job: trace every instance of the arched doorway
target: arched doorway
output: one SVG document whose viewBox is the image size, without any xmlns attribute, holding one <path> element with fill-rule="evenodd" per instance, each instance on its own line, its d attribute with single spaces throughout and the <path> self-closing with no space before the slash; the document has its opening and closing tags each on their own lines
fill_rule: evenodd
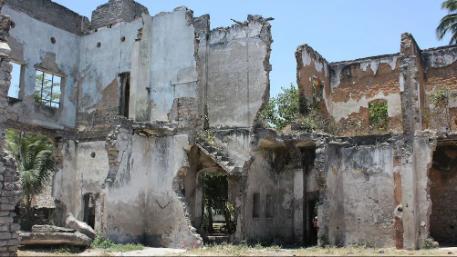
<svg viewBox="0 0 457 257">
<path fill-rule="evenodd" d="M 184 192 L 191 217 L 192 225 L 195 227 L 206 243 L 214 244 L 231 241 L 231 236 L 236 232 L 236 224 L 238 213 L 237 207 L 235 205 L 235 200 L 237 196 L 238 180 L 236 177 L 228 173 L 210 157 L 206 155 L 197 147 L 193 147 L 189 154 L 191 167 L 184 179 Z"/>
</svg>

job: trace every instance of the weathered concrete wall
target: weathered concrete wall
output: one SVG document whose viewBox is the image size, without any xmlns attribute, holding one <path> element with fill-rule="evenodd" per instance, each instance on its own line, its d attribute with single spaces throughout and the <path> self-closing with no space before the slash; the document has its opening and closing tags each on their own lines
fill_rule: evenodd
<svg viewBox="0 0 457 257">
<path fill-rule="evenodd" d="M 233 25 L 228 28 L 220 28 L 212 30 L 205 50 L 206 58 L 201 60 L 206 68 L 206 84 L 202 88 L 205 92 L 209 123 L 209 127 L 249 127 L 253 125 L 259 111 L 269 97 L 269 72 L 271 68 L 269 61 L 270 51 L 272 43 L 270 25 L 264 18 L 256 16 L 249 16 L 247 22 Z"/>
<path fill-rule="evenodd" d="M 105 213 L 103 228 L 103 233 L 110 238 L 120 242 L 129 242 L 134 241 L 156 246 L 179 247 L 189 248 L 201 245 L 201 240 L 192 230 L 183 202 L 179 199 L 174 187 L 175 179 L 180 169 L 188 165 L 184 149 L 188 144 L 188 139 L 186 135 L 181 135 L 162 137 L 146 137 L 137 135 L 133 136 L 126 133 L 119 133 L 117 146 L 121 147 L 119 157 L 123 158 L 118 172 L 115 179 L 105 192 L 103 212 Z"/>
<path fill-rule="evenodd" d="M 105 146 L 105 141 L 81 142 L 70 141 L 64 143 L 60 148 L 63 159 L 62 168 L 54 175 L 53 184 L 53 197 L 61 203 L 64 207 L 64 212 L 71 212 L 78 220 L 83 220 L 84 214 L 83 196 L 88 193 L 92 193 L 95 196 L 101 195 L 105 180 L 107 178 L 109 169 L 108 155 Z M 98 218 L 96 220 L 95 227 L 97 228 L 100 226 Z M 64 216 L 66 213 L 62 213 Z"/>
<path fill-rule="evenodd" d="M 136 58 L 142 58 L 134 55 L 136 41 L 138 32 L 143 26 L 141 19 L 137 19 L 129 23 L 120 23 L 115 25 L 110 28 L 104 28 L 85 36 L 81 38 L 80 51 L 81 55 L 80 58 L 78 80 L 79 95 L 78 110 L 78 123 L 80 130 L 84 130 L 109 126 L 113 116 L 119 115 L 121 96 L 120 74 L 126 72 L 131 72 L 133 63 L 137 62 Z M 131 78 L 135 79 L 132 73 Z"/>
<path fill-rule="evenodd" d="M 294 181 L 295 169 L 286 169 L 277 171 L 269 165 L 269 162 L 260 153 L 255 155 L 255 160 L 250 167 L 245 190 L 244 209 L 243 230 L 244 236 L 247 240 L 256 242 L 274 242 L 293 243 L 295 239 L 294 236 L 294 192 L 300 190 L 300 188 L 294 188 Z M 274 197 L 272 203 L 274 212 L 269 217 L 266 212 L 267 195 Z M 254 218 L 254 194 L 259 194 L 258 216 Z"/>
<path fill-rule="evenodd" d="M 327 243 L 333 245 L 365 245 L 379 247 L 394 245 L 393 236 L 393 212 L 395 208 L 394 199 L 393 169 L 394 157 L 394 147 L 389 142 L 377 145 L 347 146 L 330 145 L 328 156 L 328 168 L 325 188 L 326 188 L 324 200 L 319 207 L 319 218 L 320 222 L 319 237 L 321 245 Z"/>
<path fill-rule="evenodd" d="M 317 243 L 317 232 L 313 231 L 312 220 L 316 214 L 315 208 L 319 199 L 321 176 L 320 172 L 322 168 L 320 164 L 321 158 L 316 158 L 315 147 L 320 144 L 320 140 L 317 136 L 314 142 L 310 137 L 304 138 L 304 142 L 291 137 L 282 137 L 268 131 L 258 130 L 256 135 L 251 154 L 252 158 L 245 166 L 243 180 L 242 217 L 238 225 L 243 240 L 254 242 L 261 242 L 282 244 L 313 245 Z"/>
<path fill-rule="evenodd" d="M 34 125 L 50 129 L 55 129 L 74 128 L 76 124 L 77 89 L 76 82 L 78 71 L 80 39 L 78 35 L 71 33 L 34 18 L 22 12 L 20 12 L 7 5 L 2 9 L 2 13 L 11 16 L 16 26 L 10 30 L 11 56 L 12 60 L 22 65 L 22 71 L 20 96 L 21 101 L 15 103 L 11 103 L 8 107 L 9 112 L 15 115 L 9 119 L 17 122 L 30 125 Z M 47 108 L 36 102 L 33 96 L 35 89 L 35 85 L 36 67 L 63 77 L 61 88 L 62 95 L 60 101 L 60 108 L 56 109 Z M 52 36 L 56 40 L 54 45 L 51 41 Z M 52 9 L 48 11 L 52 13 Z"/>
</svg>

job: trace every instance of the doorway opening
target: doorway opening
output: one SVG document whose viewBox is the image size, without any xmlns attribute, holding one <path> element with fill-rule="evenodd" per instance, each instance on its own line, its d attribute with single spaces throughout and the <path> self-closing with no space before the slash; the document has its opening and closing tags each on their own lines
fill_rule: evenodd
<svg viewBox="0 0 457 257">
<path fill-rule="evenodd" d="M 89 225 L 90 227 L 95 228 L 95 209 L 96 205 L 95 202 L 95 198 L 93 194 L 92 193 L 88 193 L 83 196 L 84 211 L 83 220 L 83 221 Z"/>
<path fill-rule="evenodd" d="M 126 73 L 122 73 L 119 75 L 120 79 L 120 86 L 121 84 L 120 90 L 120 94 L 121 98 L 120 101 L 119 114 L 124 117 L 129 118 L 129 114 L 130 86 L 130 73 L 128 72 L 124 72 Z"/>
<path fill-rule="evenodd" d="M 429 171 L 430 189 L 430 193 L 432 204 L 432 210 L 430 218 L 430 234 L 432 238 L 440 244 L 440 246 L 457 246 L 457 205 L 455 204 L 457 200 L 457 142 L 452 142 L 454 143 L 439 144 L 433 155 L 433 164 Z"/>
<path fill-rule="evenodd" d="M 319 223 L 317 209 L 319 194 L 318 186 L 316 184 L 316 180 L 313 172 L 315 172 L 314 167 L 314 162 L 316 157 L 315 152 L 316 151 L 314 147 L 309 148 L 304 148 L 300 149 L 301 153 L 301 157 L 303 170 L 303 215 L 303 229 L 304 233 L 303 240 L 303 244 L 306 246 L 313 246 L 317 245 L 318 241 L 318 235 Z"/>
</svg>

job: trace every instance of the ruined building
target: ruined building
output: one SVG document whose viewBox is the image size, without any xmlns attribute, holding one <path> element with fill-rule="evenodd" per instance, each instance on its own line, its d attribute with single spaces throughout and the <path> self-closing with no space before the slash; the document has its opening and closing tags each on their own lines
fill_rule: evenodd
<svg viewBox="0 0 457 257">
<path fill-rule="evenodd" d="M 303 116 L 309 115 L 310 106 L 333 125 L 327 133 L 308 132 L 299 124 L 292 125 L 287 134 L 263 127 L 259 112 L 269 99 L 270 48 L 272 41 L 269 20 L 260 16 L 249 16 L 246 22 L 238 22 L 230 27 L 210 29 L 210 16 L 194 17 L 192 11 L 184 7 L 150 17 L 147 9 L 132 0 L 111 0 L 94 11 L 90 20 L 48 0 L 7 0 L 0 13 L 9 21 L 0 24 L 12 29 L 0 30 L 0 121 L 2 130 L 12 128 L 41 133 L 53 138 L 57 149 L 58 171 L 52 179 L 52 196 L 57 213 L 55 221 L 59 225 L 69 212 L 94 227 L 96 231 L 117 242 L 140 242 L 148 245 L 186 248 L 200 246 L 205 235 L 205 174 L 221 176 L 227 205 L 233 208 L 233 228 L 224 239 L 233 242 L 247 241 L 305 245 L 345 245 L 394 246 L 411 249 L 422 247 L 432 238 L 443 244 L 457 244 L 454 189 L 457 184 L 456 139 L 454 132 L 457 128 L 457 46 L 421 50 L 409 33 L 402 36 L 400 53 L 331 64 L 307 45 L 297 48 L 297 75 Z M 318 216 L 319 228 L 313 225 L 314 216 Z"/>
</svg>

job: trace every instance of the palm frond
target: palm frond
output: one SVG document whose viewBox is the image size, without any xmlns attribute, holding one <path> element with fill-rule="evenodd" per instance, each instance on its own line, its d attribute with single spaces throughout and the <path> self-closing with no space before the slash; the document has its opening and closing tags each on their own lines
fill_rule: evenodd
<svg viewBox="0 0 457 257">
<path fill-rule="evenodd" d="M 457 0 L 447 0 L 442 3 L 442 8 L 444 9 L 448 9 L 450 11 L 456 11 L 457 9 Z"/>
<path fill-rule="evenodd" d="M 21 181 L 24 193 L 24 197 L 29 200 L 32 196 L 40 193 L 51 175 L 55 170 L 55 163 L 53 154 L 54 150 L 54 147 L 51 140 L 44 136 L 36 134 L 26 134 L 12 130 L 8 130 L 6 134 L 6 146 L 7 150 L 16 160 L 18 169 L 20 173 Z"/>
<path fill-rule="evenodd" d="M 457 25 L 457 13 L 455 14 L 451 14 L 447 15 L 444 17 L 442 19 L 436 30 L 437 36 L 440 40 L 441 39 L 449 32 L 453 32 L 453 28 Z"/>
</svg>

